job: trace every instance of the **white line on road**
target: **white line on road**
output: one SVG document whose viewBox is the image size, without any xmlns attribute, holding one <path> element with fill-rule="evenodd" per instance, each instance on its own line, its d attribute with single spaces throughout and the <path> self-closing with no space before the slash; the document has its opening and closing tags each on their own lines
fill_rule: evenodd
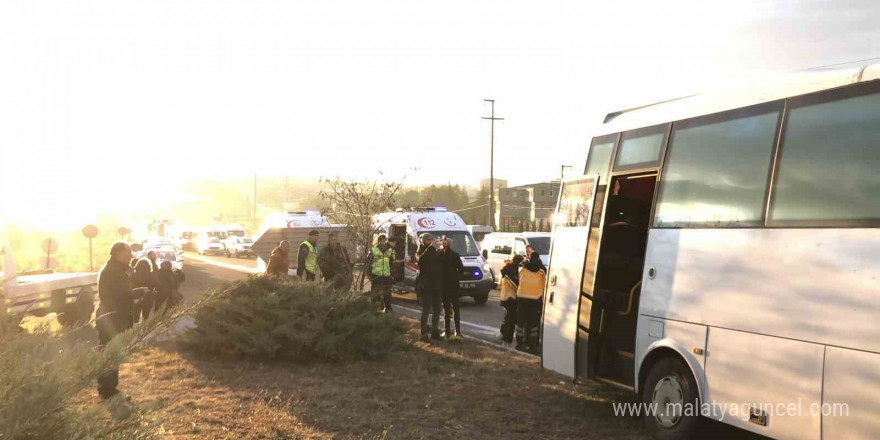
<svg viewBox="0 0 880 440">
<path fill-rule="evenodd" d="M 486 332 L 495 333 L 499 333 L 500 331 L 499 329 L 482 325 L 469 322 L 465 321 L 461 321 L 461 323 L 480 329 Z M 420 314 L 422 310 L 413 309 L 399 305 L 395 305 L 394 307 L 403 309 L 411 312 Z"/>
<path fill-rule="evenodd" d="M 219 267 L 241 272 L 252 274 L 260 273 L 256 268 L 250 268 L 238 265 L 226 263 L 217 262 L 206 257 L 195 257 L 189 256 L 192 260 L 201 262 Z"/>
<path fill-rule="evenodd" d="M 509 351 L 513 353 L 529 357 L 540 358 L 540 356 L 525 352 L 518 351 L 513 349 L 491 341 L 477 337 L 468 335 L 462 335 L 464 338 L 492 346 L 499 349 Z M 491 331 L 497 331 L 497 329 L 492 328 L 464 321 L 461 321 L 462 324 L 466 324 L 474 327 Z M 402 306 L 398 304 L 394 307 L 415 313 L 421 313 L 421 311 Z"/>
</svg>

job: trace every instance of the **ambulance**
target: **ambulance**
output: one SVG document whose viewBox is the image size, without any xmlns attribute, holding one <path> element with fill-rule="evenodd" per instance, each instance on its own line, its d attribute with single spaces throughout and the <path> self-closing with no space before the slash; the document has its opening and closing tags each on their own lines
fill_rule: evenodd
<svg viewBox="0 0 880 440">
<path fill-rule="evenodd" d="M 477 304 L 484 304 L 488 301 L 489 293 L 494 284 L 494 277 L 489 267 L 480 254 L 480 248 L 462 218 L 457 214 L 449 212 L 443 207 L 430 208 L 400 209 L 375 215 L 373 221 L 378 233 L 397 238 L 397 256 L 403 255 L 403 276 L 396 279 L 395 289 L 408 292 L 415 292 L 415 280 L 418 274 L 418 266 L 414 259 L 418 245 L 418 237 L 424 233 L 431 233 L 435 239 L 445 236 L 453 241 L 454 250 L 460 254 L 466 272 L 460 282 L 460 296 L 471 296 Z"/>
</svg>

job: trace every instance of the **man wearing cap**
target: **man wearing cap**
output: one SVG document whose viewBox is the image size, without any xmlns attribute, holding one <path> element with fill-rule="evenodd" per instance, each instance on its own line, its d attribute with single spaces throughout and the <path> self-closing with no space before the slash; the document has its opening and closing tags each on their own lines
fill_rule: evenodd
<svg viewBox="0 0 880 440">
<path fill-rule="evenodd" d="M 301 244 L 299 248 L 297 264 L 297 276 L 308 281 L 313 281 L 316 279 L 317 267 L 317 258 L 318 254 L 316 249 L 319 233 L 316 229 L 309 232 L 308 239 Z"/>
<path fill-rule="evenodd" d="M 123 242 L 117 242 L 112 245 L 109 260 L 101 269 L 98 279 L 98 293 L 100 300 L 100 305 L 96 314 L 96 326 L 100 347 L 104 347 L 115 336 L 132 327 L 133 323 L 133 299 L 130 262 L 132 258 L 131 246 Z M 109 399 L 118 393 L 118 369 L 113 369 L 100 374 L 97 380 L 98 391 L 101 399 Z"/>
</svg>

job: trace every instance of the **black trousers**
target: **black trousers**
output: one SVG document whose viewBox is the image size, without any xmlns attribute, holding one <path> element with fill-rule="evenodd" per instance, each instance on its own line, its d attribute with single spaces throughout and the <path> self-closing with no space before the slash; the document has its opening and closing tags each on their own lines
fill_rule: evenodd
<svg viewBox="0 0 880 440">
<path fill-rule="evenodd" d="M 133 314 L 134 323 L 138 323 L 141 319 L 145 320 L 148 319 L 154 307 L 156 291 L 152 289 L 145 293 L 139 302 L 134 304 L 134 316 Z"/>
<path fill-rule="evenodd" d="M 96 321 L 96 328 L 98 335 L 100 350 L 115 336 L 123 331 L 131 325 L 126 326 L 126 321 L 130 322 L 130 315 L 122 316 L 118 316 L 114 313 L 109 314 L 99 309 Z M 119 383 L 118 369 L 114 368 L 100 374 L 97 379 L 97 386 L 100 397 L 106 399 L 111 397 L 118 393 L 117 387 Z"/>
<path fill-rule="evenodd" d="M 392 296 L 391 289 L 392 291 L 393 279 L 389 276 L 373 276 L 371 279 L 371 290 L 374 296 L 381 304 L 384 310 L 387 312 L 392 310 Z"/>
<path fill-rule="evenodd" d="M 517 298 L 516 309 L 517 318 L 516 331 L 517 339 L 518 343 L 523 343 L 527 346 L 532 347 L 536 347 L 538 343 L 538 334 L 542 302 L 541 299 L 533 299 Z"/>
<path fill-rule="evenodd" d="M 306 270 L 303 272 L 306 281 L 314 281 L 316 278 L 315 274 Z"/>
<path fill-rule="evenodd" d="M 439 321 L 442 304 L 442 291 L 436 286 L 423 286 L 421 290 L 422 302 L 421 325 L 421 334 L 424 335 L 428 333 L 427 323 L 429 314 L 433 313 L 432 320 L 431 334 L 435 337 L 439 337 Z"/>
<path fill-rule="evenodd" d="M 502 340 L 507 343 L 511 343 L 513 340 L 517 319 L 517 303 L 515 298 L 509 298 L 501 303 L 501 305 L 505 310 L 504 319 L 501 328 Z M 522 340 L 521 336 L 517 336 L 517 342 L 521 344 Z"/>
<path fill-rule="evenodd" d="M 447 336 L 449 336 L 451 332 L 451 318 L 454 317 L 454 321 L 456 334 L 461 335 L 461 322 L 460 315 L 459 296 L 453 297 L 444 297 L 443 304 L 444 312 L 445 328 Z"/>
<path fill-rule="evenodd" d="M 444 317 L 446 334 L 448 337 L 451 333 L 451 322 L 454 317 L 455 329 L 457 334 L 461 335 L 461 322 L 459 301 L 460 299 L 460 295 L 458 286 L 456 281 L 455 285 L 449 285 L 443 286 L 443 301 Z"/>
</svg>

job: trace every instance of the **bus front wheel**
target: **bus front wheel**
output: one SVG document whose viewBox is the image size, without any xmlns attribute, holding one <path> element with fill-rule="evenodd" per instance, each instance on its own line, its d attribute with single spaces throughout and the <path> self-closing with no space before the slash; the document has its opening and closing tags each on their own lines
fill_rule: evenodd
<svg viewBox="0 0 880 440">
<path fill-rule="evenodd" d="M 700 422 L 700 414 L 699 395 L 695 380 L 688 366 L 678 357 L 668 356 L 661 359 L 651 367 L 641 392 L 646 413 L 644 419 L 647 429 L 656 440 L 683 440 L 693 438 Z"/>
</svg>

